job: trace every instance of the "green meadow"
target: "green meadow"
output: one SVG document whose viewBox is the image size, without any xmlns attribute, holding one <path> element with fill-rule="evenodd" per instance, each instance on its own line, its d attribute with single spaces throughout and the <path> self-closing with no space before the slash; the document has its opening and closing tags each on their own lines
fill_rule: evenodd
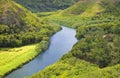
<svg viewBox="0 0 120 78">
<path fill-rule="evenodd" d="M 15 48 L 8 48 L 10 49 L 5 48 L 1 48 L 0 53 L 0 61 L 1 59 L 0 64 L 0 76 L 5 76 L 3 75 L 11 72 L 9 71 L 11 71 L 19 67 L 20 67 L 25 63 L 31 60 L 38 54 L 35 50 L 37 44 L 33 44 L 35 45 L 31 45 Z"/>
</svg>

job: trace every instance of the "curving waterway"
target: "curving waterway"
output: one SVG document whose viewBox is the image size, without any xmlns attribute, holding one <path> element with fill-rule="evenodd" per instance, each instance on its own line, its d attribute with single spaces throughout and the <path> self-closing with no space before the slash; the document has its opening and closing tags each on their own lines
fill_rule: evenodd
<svg viewBox="0 0 120 78">
<path fill-rule="evenodd" d="M 35 73 L 36 73 L 41 70 L 45 68 L 45 67 L 54 63 L 60 59 L 62 55 L 63 55 L 68 52 L 68 51 L 72 49 L 72 47 L 77 41 L 76 37 L 75 39 L 76 31 L 73 29 L 62 26 L 62 30 L 56 33 L 56 34 L 51 37 L 51 42 L 49 48 L 44 52 L 40 54 L 33 60 L 23 66 L 23 67 L 16 70 L 11 73 L 4 78 L 24 78 L 24 76 L 29 76 Z"/>
</svg>

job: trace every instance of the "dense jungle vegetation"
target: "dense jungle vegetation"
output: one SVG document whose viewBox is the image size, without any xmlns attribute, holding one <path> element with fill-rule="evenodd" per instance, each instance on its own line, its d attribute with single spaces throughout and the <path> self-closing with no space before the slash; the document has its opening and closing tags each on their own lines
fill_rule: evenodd
<svg viewBox="0 0 120 78">
<path fill-rule="evenodd" d="M 30 77 L 33 78 L 119 78 L 120 76 L 119 72 L 120 72 L 120 47 L 120 8 L 119 3 L 120 5 L 120 0 L 82 0 L 84 1 L 80 1 L 74 5 L 69 8 L 62 11 L 59 11 L 59 14 L 55 13 L 48 15 L 46 13 L 46 17 L 43 17 L 53 21 L 54 21 L 60 24 L 72 27 L 76 29 L 78 31 L 77 32 L 76 36 L 79 41 L 73 47 L 71 51 L 63 56 L 59 61 L 52 65 L 47 67 L 47 68 L 38 73 Z M 41 17 L 42 13 L 37 13 L 37 15 Z"/>
</svg>

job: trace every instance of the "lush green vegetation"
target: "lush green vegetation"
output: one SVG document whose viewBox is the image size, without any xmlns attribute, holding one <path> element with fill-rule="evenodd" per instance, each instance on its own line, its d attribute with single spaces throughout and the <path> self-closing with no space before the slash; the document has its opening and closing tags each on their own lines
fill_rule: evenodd
<svg viewBox="0 0 120 78">
<path fill-rule="evenodd" d="M 64 58 L 64 61 L 63 59 L 54 64 L 50 66 L 49 66 L 42 71 L 38 73 L 31 76 L 31 78 L 119 78 L 120 76 L 120 65 L 116 65 L 111 67 L 107 67 L 102 69 L 98 68 L 98 66 L 87 62 L 74 57 L 69 57 L 71 58 Z"/>
<path fill-rule="evenodd" d="M 25 63 L 30 61 L 31 60 L 41 52 L 47 49 L 49 44 L 50 38 L 54 33 L 60 30 L 60 29 L 59 25 L 56 24 L 47 20 L 43 20 L 39 18 L 35 15 L 33 14 L 29 11 L 20 5 L 10 0 L 0 0 L 0 78 L 1 78 L 6 75 L 5 74 L 9 73 L 15 69 L 22 66 Z M 34 44 L 32 45 L 27 45 L 29 44 Z M 35 44 L 36 43 L 38 44 Z"/>
<path fill-rule="evenodd" d="M 33 12 L 44 12 L 48 11 L 46 12 L 51 11 L 55 11 L 59 9 L 64 9 L 70 6 L 76 2 L 80 0 L 33 0 L 35 1 L 31 0 L 13 0 L 24 6 L 28 9 L 32 11 Z"/>
<path fill-rule="evenodd" d="M 19 5 L 12 1 L 6 1 L 2 0 L 4 1 L 0 1 L 0 18 L 1 16 L 0 21 L 0 47 L 15 47 L 24 45 L 34 43 L 40 42 L 43 38 L 43 37 L 47 36 L 45 37 L 50 37 L 52 34 L 58 30 L 58 27 L 55 26 L 55 24 L 48 22 L 50 21 L 44 20 L 40 20 L 37 16 L 33 14 L 29 11 L 27 10 L 23 7 Z"/>
<path fill-rule="evenodd" d="M 97 65 L 91 64 L 82 60 L 78 59 L 74 57 L 69 57 L 71 58 L 64 58 L 64 60 L 62 59 L 56 63 L 50 66 L 49 66 L 45 69 L 39 73 L 32 76 L 30 77 L 33 78 L 77 78 L 73 76 L 78 76 L 76 77 L 79 78 L 79 76 L 85 74 L 90 71 L 98 70 L 99 69 Z"/>
<path fill-rule="evenodd" d="M 40 53 L 47 49 L 49 44 L 49 38 L 47 38 L 45 39 L 39 43 L 31 45 L 23 46 L 24 47 L 12 48 L 0 48 L 0 61 L 1 59 L 0 64 L 0 78 L 4 76 L 17 68 L 20 67 L 27 62 L 29 62 L 31 60 Z"/>
<path fill-rule="evenodd" d="M 52 12 L 50 16 L 49 15 L 44 18 L 46 18 L 50 20 L 54 21 L 62 25 L 69 26 L 75 28 L 76 28 L 82 25 L 83 24 L 88 23 L 88 24 L 92 22 L 96 23 L 99 22 L 109 21 L 118 20 L 120 19 L 119 16 L 119 12 L 120 14 L 119 8 L 120 6 L 118 5 L 119 1 L 120 0 L 115 0 L 114 4 L 113 1 L 114 0 L 108 0 L 104 1 L 100 0 L 88 0 L 84 1 L 80 1 L 74 5 L 64 10 L 56 12 L 56 15 L 54 11 L 52 15 Z M 42 15 L 40 14 L 42 13 L 38 13 L 39 14 L 38 16 Z"/>
<path fill-rule="evenodd" d="M 120 26 L 119 22 L 111 22 L 113 23 L 106 22 L 108 23 L 103 22 L 103 23 L 92 24 L 90 27 L 90 25 L 82 26 L 77 29 L 77 33 L 76 37 L 80 40 L 73 48 L 71 54 L 72 52 L 72 55 L 81 59 L 83 59 L 99 65 L 101 67 L 103 67 L 119 64 L 120 62 L 119 58 L 120 54 L 120 47 L 118 42 L 120 41 L 120 37 L 119 33 L 120 31 L 119 26 Z"/>
<path fill-rule="evenodd" d="M 70 52 L 62 57 L 59 61 L 43 70 L 40 72 L 30 77 L 33 78 L 120 78 L 120 73 L 119 75 L 120 69 L 120 23 L 120 4 L 119 6 L 120 0 L 82 0 L 84 1 L 80 1 L 71 7 L 69 8 L 59 12 L 59 14 L 56 14 L 54 13 L 50 15 L 46 15 L 46 17 L 43 17 L 63 25 L 69 26 L 74 28 L 78 31 L 77 32 L 76 36 L 79 41 L 75 44 Z M 38 16 L 41 15 L 39 12 Z"/>
<path fill-rule="evenodd" d="M 16 48 L 11 48 L 5 49 L 7 48 L 1 48 L 0 51 L 0 77 L 2 77 L 6 74 L 20 66 L 27 61 L 32 60 L 30 59 L 34 59 L 32 58 L 37 55 L 37 52 L 35 50 L 37 44 L 33 45 L 32 45 Z"/>
<path fill-rule="evenodd" d="M 47 49 L 49 42 L 49 37 L 60 29 L 56 24 L 53 24 L 53 22 L 68 26 L 75 28 L 77 32 L 76 36 L 79 42 L 75 44 L 72 49 L 69 53 L 64 55 L 59 61 L 52 65 L 48 67 L 44 70 L 30 77 L 33 78 L 120 78 L 120 73 L 119 75 L 120 69 L 120 14 L 120 0 L 80 0 L 79 2 L 72 6 L 64 10 L 60 10 L 55 12 L 41 13 L 37 13 L 37 16 L 24 8 L 20 5 L 10 0 L 1 0 L 0 3 L 0 48 L 0 61 L 0 77 L 2 77 L 6 74 L 34 58 L 37 54 Z M 31 10 L 35 12 L 38 11 L 49 11 L 59 9 L 63 9 L 73 4 L 75 0 L 67 0 L 61 1 L 55 0 L 50 2 L 50 0 L 44 1 L 39 1 L 43 3 L 40 5 L 37 0 L 33 3 L 32 0 L 27 1 L 19 0 L 18 3 L 20 3 L 27 7 Z M 25 45 L 29 44 L 36 43 L 39 42 L 38 44 L 21 47 L 19 47 Z M 4 47 L 17 47 L 19 48 L 2 48 Z M 40 18 L 36 17 L 39 16 Z M 27 2 L 28 4 L 25 3 Z M 25 58 L 24 60 L 22 59 Z"/>
</svg>

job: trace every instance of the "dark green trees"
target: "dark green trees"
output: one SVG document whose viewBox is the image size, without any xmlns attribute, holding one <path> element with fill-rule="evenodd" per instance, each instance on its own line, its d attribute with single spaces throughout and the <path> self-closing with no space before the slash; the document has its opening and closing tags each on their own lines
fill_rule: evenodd
<svg viewBox="0 0 120 78">
<path fill-rule="evenodd" d="M 103 22 L 105 23 L 98 23 L 98 24 L 94 26 L 95 25 L 91 26 L 82 26 L 77 29 L 77 35 L 76 35 L 79 40 L 80 38 L 80 40 L 73 48 L 71 52 L 73 55 L 74 56 L 78 58 L 86 60 L 99 65 L 100 67 L 104 67 L 114 65 L 118 63 L 120 63 L 119 56 L 120 56 L 120 52 L 119 47 L 120 49 L 119 42 L 120 38 L 119 33 L 119 29 L 120 27 L 119 22 L 109 22 L 111 23 L 105 22 L 107 23 Z"/>
</svg>

